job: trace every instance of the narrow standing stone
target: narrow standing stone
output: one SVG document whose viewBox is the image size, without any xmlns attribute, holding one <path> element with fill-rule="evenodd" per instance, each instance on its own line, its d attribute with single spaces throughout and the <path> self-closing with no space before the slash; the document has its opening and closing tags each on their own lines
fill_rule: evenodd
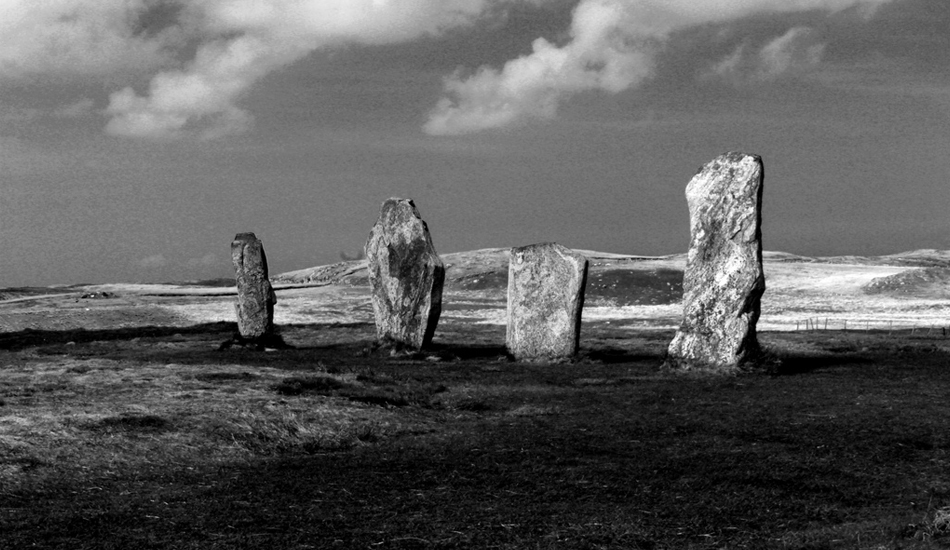
<svg viewBox="0 0 950 550">
<path fill-rule="evenodd" d="M 445 268 L 433 245 L 429 231 L 411 199 L 391 198 L 383 202 L 378 219 L 373 228 L 365 248 L 378 338 L 380 342 L 395 345 L 400 348 L 418 350 L 430 344 L 440 317 Z"/>
<path fill-rule="evenodd" d="M 266 257 L 260 240 L 252 233 L 238 233 L 231 245 L 232 261 L 236 271 L 236 280 L 238 296 L 236 307 L 238 328 L 241 338 L 248 340 L 258 340 L 271 335 L 274 328 L 273 319 L 276 296 L 269 281 Z"/>
<path fill-rule="evenodd" d="M 584 295 L 589 262 L 586 257 L 556 243 L 545 243 L 511 249 L 508 278 L 507 329 L 506 343 L 509 353 L 519 360 L 563 361 L 572 358 L 578 350 Z"/>
<path fill-rule="evenodd" d="M 727 374 L 739 371 L 743 364 L 755 361 L 760 353 L 756 332 L 756 324 L 760 314 L 760 299 L 765 290 L 765 279 L 762 264 L 761 223 L 761 208 L 763 169 L 761 157 L 731 151 L 706 164 L 687 186 L 686 194 L 691 220 L 691 241 L 684 278 L 684 315 L 682 324 L 669 346 L 667 365 L 676 370 Z"/>
</svg>

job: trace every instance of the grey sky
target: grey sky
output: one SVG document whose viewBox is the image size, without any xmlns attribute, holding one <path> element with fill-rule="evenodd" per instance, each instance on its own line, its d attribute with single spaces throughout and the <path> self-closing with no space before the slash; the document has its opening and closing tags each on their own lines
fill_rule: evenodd
<svg viewBox="0 0 950 550">
<path fill-rule="evenodd" d="M 271 0 L 150 1 L 64 0 L 43 3 L 0 0 L 0 201 L 0 286 L 89 282 L 180 280 L 232 275 L 227 251 L 235 232 L 254 231 L 263 240 L 272 273 L 332 262 L 361 249 L 385 197 L 413 197 L 442 252 L 556 241 L 569 247 L 642 254 L 683 252 L 688 242 L 688 216 L 682 190 L 700 166 L 728 149 L 760 154 L 765 162 L 764 247 L 811 255 L 891 253 L 916 248 L 949 248 L 950 3 L 940 0 L 582 0 Z"/>
</svg>

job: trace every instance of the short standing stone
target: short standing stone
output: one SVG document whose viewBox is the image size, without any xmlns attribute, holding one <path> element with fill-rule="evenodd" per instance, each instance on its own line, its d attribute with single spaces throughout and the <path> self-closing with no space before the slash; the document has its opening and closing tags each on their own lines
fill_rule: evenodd
<svg viewBox="0 0 950 550">
<path fill-rule="evenodd" d="M 571 359 L 578 350 L 581 320 L 588 267 L 588 258 L 556 243 L 545 243 L 511 249 L 508 278 L 507 328 L 506 344 L 509 352 L 516 360 L 558 361 Z"/>
<path fill-rule="evenodd" d="M 266 257 L 260 240 L 252 233 L 239 233 L 231 244 L 232 261 L 236 271 L 236 280 L 238 296 L 236 307 L 238 328 L 241 337 L 248 340 L 260 339 L 273 333 L 273 318 L 276 296 L 269 281 Z"/>
<path fill-rule="evenodd" d="M 440 317 L 445 268 L 433 245 L 429 231 L 412 200 L 391 197 L 382 204 L 379 217 L 372 230 L 365 248 L 378 338 L 380 342 L 416 350 L 427 346 L 431 341 Z"/>
<path fill-rule="evenodd" d="M 691 220 L 691 240 L 684 277 L 684 315 L 682 324 L 669 346 L 667 365 L 677 370 L 691 370 L 715 373 L 735 373 L 745 364 L 756 360 L 760 352 L 756 334 L 756 324 L 760 314 L 760 299 L 765 290 L 765 279 L 762 264 L 761 223 L 761 208 L 763 169 L 761 157 L 732 152 L 723 155 L 705 165 L 686 187 L 686 194 Z"/>
</svg>

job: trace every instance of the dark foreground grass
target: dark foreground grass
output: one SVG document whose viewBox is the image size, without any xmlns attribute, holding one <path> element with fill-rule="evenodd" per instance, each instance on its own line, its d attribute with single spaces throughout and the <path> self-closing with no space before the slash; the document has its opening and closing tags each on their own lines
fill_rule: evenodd
<svg viewBox="0 0 950 550">
<path fill-rule="evenodd" d="M 502 361 L 498 328 L 466 328 L 464 340 L 448 327 L 433 356 L 393 357 L 371 351 L 372 327 L 290 327 L 283 336 L 297 348 L 270 352 L 215 349 L 221 331 L 144 334 L 133 343 L 120 338 L 18 347 L 0 356 L 0 548 L 711 548 L 950 548 L 950 359 L 942 341 L 872 333 L 765 334 L 762 339 L 783 362 L 777 373 L 718 379 L 669 376 L 658 370 L 669 334 L 621 332 L 601 326 L 586 327 L 584 357 L 574 365 L 526 365 Z"/>
</svg>

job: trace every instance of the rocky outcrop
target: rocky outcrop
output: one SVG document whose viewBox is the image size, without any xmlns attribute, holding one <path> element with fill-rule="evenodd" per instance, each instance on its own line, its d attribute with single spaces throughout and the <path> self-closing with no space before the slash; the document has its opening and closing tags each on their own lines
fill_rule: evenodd
<svg viewBox="0 0 950 550">
<path fill-rule="evenodd" d="M 760 157 L 733 152 L 725 154 L 706 164 L 687 186 L 686 193 L 691 222 L 691 240 L 684 277 L 683 321 L 669 347 L 667 365 L 672 369 L 718 373 L 734 373 L 757 359 L 760 353 L 756 332 L 756 324 L 760 314 L 760 299 L 766 287 L 762 263 L 761 224 L 761 208 L 763 169 Z"/>
<path fill-rule="evenodd" d="M 557 361 L 568 360 L 577 353 L 588 266 L 587 258 L 556 243 L 545 243 L 511 249 L 508 278 L 507 327 L 506 345 L 509 353 L 517 360 L 542 361 Z"/>
<path fill-rule="evenodd" d="M 378 339 L 382 343 L 413 350 L 421 349 L 431 343 L 441 312 L 441 303 L 445 272 L 444 264 L 436 252 L 426 225 L 412 201 L 407 199 L 391 198 L 384 202 L 365 248 Z"/>
<path fill-rule="evenodd" d="M 266 257 L 261 242 L 254 233 L 239 233 L 231 244 L 232 261 L 236 272 L 236 281 L 238 297 L 236 306 L 237 320 L 240 337 L 247 340 L 257 340 L 272 335 L 274 328 L 273 319 L 276 296 L 269 281 Z"/>
</svg>

